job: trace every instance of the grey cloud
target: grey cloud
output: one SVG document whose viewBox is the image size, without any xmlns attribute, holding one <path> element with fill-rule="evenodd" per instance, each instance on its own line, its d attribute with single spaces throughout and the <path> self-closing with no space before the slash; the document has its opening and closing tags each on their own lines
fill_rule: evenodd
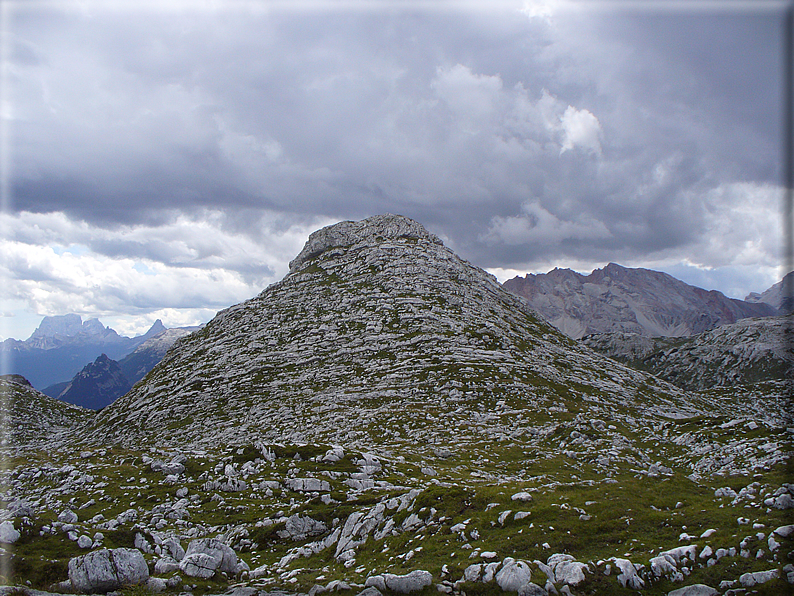
<svg viewBox="0 0 794 596">
<path fill-rule="evenodd" d="M 89 19 L 75 13 L 27 14 L 17 22 L 15 63 L 21 73 L 14 90 L 26 118 L 15 121 L 14 208 L 33 211 L 59 211 L 104 226 L 165 220 L 174 212 L 219 208 L 226 212 L 225 226 L 251 238 L 263 237 L 257 213 L 264 209 L 283 213 L 283 226 L 320 217 L 354 219 L 385 211 L 412 216 L 446 237 L 463 255 L 482 266 L 504 267 L 557 257 L 594 258 L 630 263 L 634 257 L 680 248 L 683 255 L 708 229 L 709 217 L 699 197 L 722 183 L 739 180 L 770 182 L 779 177 L 779 135 L 776 125 L 779 58 L 765 44 L 779 41 L 779 17 L 650 16 L 643 14 L 560 16 L 553 25 L 509 11 L 281 11 L 257 15 L 236 11 L 169 13 L 98 11 Z M 105 240 L 95 249 L 106 254 L 140 256 L 168 262 L 174 249 L 151 242 L 113 244 Z M 569 109 L 598 119 L 598 141 L 574 145 L 561 120 Z M 538 241 L 524 242 L 516 235 L 534 214 L 547 213 L 552 225 Z M 510 242 L 499 242 L 498 222 L 517 224 Z M 238 262 L 228 265 L 241 273 L 246 267 Z M 257 275 L 256 263 L 245 274 Z"/>
</svg>

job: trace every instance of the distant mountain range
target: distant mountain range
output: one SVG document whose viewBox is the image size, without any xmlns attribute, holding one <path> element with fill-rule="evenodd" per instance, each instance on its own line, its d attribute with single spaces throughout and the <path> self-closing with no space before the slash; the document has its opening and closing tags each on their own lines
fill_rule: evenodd
<svg viewBox="0 0 794 596">
<path fill-rule="evenodd" d="M 58 383 L 45 388 L 42 392 L 47 395 L 69 403 L 95 410 L 103 408 L 128 391 L 139 381 L 160 361 L 171 346 L 179 339 L 201 328 L 199 327 L 183 327 L 164 330 L 151 337 L 118 362 L 103 353 L 94 361 L 88 364 L 69 381 Z M 163 325 L 159 319 L 155 325 Z"/>
<path fill-rule="evenodd" d="M 88 363 L 105 353 L 109 358 L 119 360 L 133 351 L 147 340 L 165 330 L 161 320 L 156 321 L 145 334 L 132 338 L 121 336 L 114 330 L 105 326 L 97 319 L 83 320 L 77 313 L 64 315 L 44 317 L 40 325 L 27 340 L 7 339 L 0 344 L 0 352 L 9 366 L 8 373 L 23 375 L 35 387 L 41 389 L 54 384 L 68 381 Z"/>
<path fill-rule="evenodd" d="M 783 304 L 782 292 L 774 286 L 762 294 L 753 294 L 745 301 L 729 298 L 717 290 L 708 291 L 688 284 L 665 273 L 641 268 L 628 268 L 612 263 L 601 269 L 597 269 L 587 276 L 568 269 L 555 269 L 545 274 L 529 274 L 508 280 L 503 284 L 506 289 L 525 299 L 529 306 L 558 329 L 570 337 L 578 339 L 590 334 L 619 332 L 651 337 L 682 337 L 696 334 L 749 317 L 764 317 L 778 315 Z"/>
<path fill-rule="evenodd" d="M 514 278 L 502 284 L 505 289 L 521 297 L 544 319 L 574 339 L 586 338 L 587 345 L 610 356 L 689 389 L 701 387 L 703 380 L 693 383 L 688 373 L 678 373 L 675 358 L 664 355 L 665 350 L 681 343 L 662 338 L 686 338 L 751 317 L 768 317 L 791 310 L 791 300 L 784 297 L 784 280 L 761 293 L 751 293 L 744 301 L 728 298 L 718 291 L 709 291 L 689 285 L 665 273 L 644 269 L 632 269 L 611 263 L 586 276 L 567 269 L 555 269 L 548 273 Z M 0 348 L 9 354 L 10 373 L 22 375 L 45 394 L 63 401 L 96 410 L 107 406 L 129 390 L 157 364 L 176 341 L 200 327 L 168 329 L 159 320 L 143 335 L 132 338 L 122 336 L 96 319 L 83 320 L 76 313 L 45 318 L 27 341 L 5 340 Z M 767 372 L 780 370 L 781 362 L 776 355 L 761 368 Z M 719 358 L 715 347 L 707 358 Z"/>
</svg>

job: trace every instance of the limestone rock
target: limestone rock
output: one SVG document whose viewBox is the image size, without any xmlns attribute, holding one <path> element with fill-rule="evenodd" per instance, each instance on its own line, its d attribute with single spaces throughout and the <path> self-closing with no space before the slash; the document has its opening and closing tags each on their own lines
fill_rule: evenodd
<svg viewBox="0 0 794 596">
<path fill-rule="evenodd" d="M 423 570 L 415 570 L 405 575 L 383 574 L 384 583 L 387 589 L 399 594 L 408 594 L 414 592 L 420 591 L 426 587 L 431 585 L 433 580 L 430 572 Z"/>
<path fill-rule="evenodd" d="M 743 574 L 739 577 L 739 581 L 743 587 L 748 588 L 770 581 L 779 577 L 780 573 L 779 569 L 768 570 L 768 571 L 748 573 Z"/>
<path fill-rule="evenodd" d="M 330 485 L 328 481 L 312 478 L 291 478 L 286 480 L 286 483 L 289 489 L 300 492 L 326 492 L 330 491 Z"/>
<path fill-rule="evenodd" d="M 138 585 L 146 582 L 149 577 L 148 567 L 140 551 L 134 549 L 121 548 L 117 549 L 101 549 L 70 560 L 68 565 L 69 577 L 74 590 L 83 593 L 103 593 L 121 588 L 126 585 Z"/>
<path fill-rule="evenodd" d="M 547 562 L 548 566 L 553 573 L 556 583 L 561 583 L 567 585 L 577 585 L 585 580 L 584 571 L 588 569 L 586 563 L 577 562 L 573 556 L 565 554 L 555 554 L 550 556 Z"/>
<path fill-rule="evenodd" d="M 197 577 L 203 579 L 208 579 L 213 577 L 219 565 L 219 561 L 215 557 L 203 552 L 195 552 L 186 555 L 179 563 L 179 569 L 187 575 L 191 577 Z"/>
<path fill-rule="evenodd" d="M 308 537 L 320 535 L 326 532 L 328 528 L 325 523 L 306 516 L 295 514 L 286 519 L 285 529 L 277 534 L 282 538 L 287 538 L 293 540 L 302 540 Z"/>
<path fill-rule="evenodd" d="M 540 586 L 534 583 L 530 582 L 521 587 L 518 593 L 518 596 L 548 596 L 547 590 Z"/>
<path fill-rule="evenodd" d="M 719 594 L 718 590 L 704 584 L 695 584 L 687 586 L 668 592 L 668 596 L 715 596 Z"/>
<path fill-rule="evenodd" d="M 503 562 L 502 567 L 496 574 L 495 578 L 497 583 L 503 591 L 520 592 L 521 588 L 530 582 L 531 578 L 531 571 L 528 565 L 522 561 L 517 561 L 508 557 Z"/>
<path fill-rule="evenodd" d="M 641 589 L 645 584 L 644 580 L 637 574 L 637 570 L 632 562 L 626 559 L 614 558 L 613 561 L 620 571 L 617 579 L 622 586 L 637 590 Z"/>
<path fill-rule="evenodd" d="M 15 529 L 13 522 L 11 520 L 7 520 L 0 523 L 0 543 L 13 544 L 19 539 L 21 535 L 19 531 Z"/>
<path fill-rule="evenodd" d="M 199 577 L 211 577 L 216 570 L 230 574 L 234 573 L 238 562 L 236 553 L 227 545 L 215 538 L 202 538 L 191 541 L 180 564 L 180 569 L 189 575 L 201 573 L 202 575 L 193 575 Z M 208 576 L 204 575 L 210 571 L 213 572 Z"/>
</svg>

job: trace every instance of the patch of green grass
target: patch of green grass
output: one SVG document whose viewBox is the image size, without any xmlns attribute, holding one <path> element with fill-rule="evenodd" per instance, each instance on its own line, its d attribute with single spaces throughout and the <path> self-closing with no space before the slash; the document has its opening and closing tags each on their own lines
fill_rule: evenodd
<svg viewBox="0 0 794 596">
<path fill-rule="evenodd" d="M 47 591 L 51 585 L 68 579 L 68 560 L 37 560 L 16 554 L 11 557 L 9 568 L 10 577 L 4 579 L 12 581 L 17 584 L 29 584 L 32 588 Z"/>
</svg>

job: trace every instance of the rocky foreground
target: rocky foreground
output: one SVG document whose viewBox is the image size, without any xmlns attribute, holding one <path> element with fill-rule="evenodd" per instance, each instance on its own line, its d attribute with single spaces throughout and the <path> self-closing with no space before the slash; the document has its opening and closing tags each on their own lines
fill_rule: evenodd
<svg viewBox="0 0 794 596">
<path fill-rule="evenodd" d="M 130 590 L 129 584 L 141 584 L 146 591 L 203 594 L 243 587 L 258 591 L 317 594 L 328 591 L 358 594 L 369 586 L 383 593 L 441 593 L 700 594 L 788 593 L 794 580 L 794 527 L 790 524 L 794 493 L 786 465 L 792 431 L 745 418 L 707 417 L 666 422 L 654 428 L 638 428 L 560 415 L 531 441 L 490 440 L 464 454 L 437 447 L 430 455 L 408 445 L 402 451 L 352 451 L 333 445 L 248 445 L 202 450 L 47 447 L 15 448 L 2 475 L 4 491 L 0 539 L 6 554 L 6 580 L 40 590 L 89 593 Z M 712 591 L 674 592 L 697 583 L 711 587 Z"/>
</svg>

